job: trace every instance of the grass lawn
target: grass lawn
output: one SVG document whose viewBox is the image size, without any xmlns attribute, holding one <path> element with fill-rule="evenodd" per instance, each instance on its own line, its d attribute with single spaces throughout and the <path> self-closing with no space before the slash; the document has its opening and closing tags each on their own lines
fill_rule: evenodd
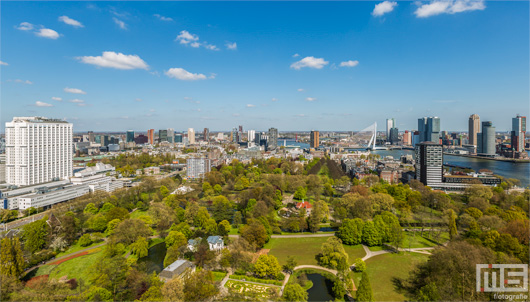
<svg viewBox="0 0 530 302">
<path fill-rule="evenodd" d="M 131 213 L 130 214 L 130 218 L 137 218 L 141 216 L 148 216 L 147 211 L 135 210 L 137 211 L 135 211 Z"/>
<path fill-rule="evenodd" d="M 281 235 L 295 235 L 312 234 L 333 234 L 336 232 L 334 231 L 325 231 L 327 232 L 322 231 L 318 231 L 315 233 L 311 233 L 307 231 L 305 232 L 284 232 L 282 231 Z"/>
<path fill-rule="evenodd" d="M 154 238 L 149 240 L 149 244 L 148 248 L 150 248 L 155 245 L 161 243 L 165 241 L 164 238 Z"/>
<path fill-rule="evenodd" d="M 238 235 L 239 233 L 239 228 L 234 228 L 232 226 L 228 234 L 229 235 Z"/>
<path fill-rule="evenodd" d="M 87 285 L 88 284 L 87 277 L 88 270 L 91 266 L 101 254 L 101 251 L 78 257 L 67 261 L 55 266 L 49 273 L 50 278 L 60 278 L 66 275 L 70 278 L 83 279 Z M 47 266 L 47 265 L 40 268 L 38 273 L 40 273 L 40 270 Z M 104 250 L 105 246 L 104 246 L 98 249 Z"/>
<path fill-rule="evenodd" d="M 402 248 L 414 248 L 433 247 L 438 246 L 435 242 L 428 239 L 427 239 L 429 234 L 426 234 L 426 232 L 424 232 L 424 237 L 420 236 L 420 232 L 404 232 L 403 241 L 401 245 Z M 440 237 L 440 241 L 445 242 L 444 235 L 443 233 Z"/>
<path fill-rule="evenodd" d="M 78 251 L 83 249 L 98 245 L 104 243 L 104 241 L 101 241 L 93 243 L 91 245 L 84 247 L 80 246 L 77 241 L 76 243 L 71 246 L 67 250 L 56 255 L 56 258 L 64 256 Z"/>
<path fill-rule="evenodd" d="M 380 251 L 386 249 L 386 247 L 382 246 L 371 246 L 373 247 L 368 247 L 370 251 L 376 252 L 374 251 Z"/>
<path fill-rule="evenodd" d="M 347 245 L 343 245 L 345 250 L 349 257 L 348 256 L 349 261 L 348 261 L 351 266 L 354 262 L 356 258 L 363 258 L 366 254 L 361 244 L 358 245 L 352 246 Z"/>
<path fill-rule="evenodd" d="M 294 256 L 298 265 L 308 264 L 311 265 L 318 265 L 317 261 L 315 257 L 320 251 L 321 246 L 329 237 L 309 237 L 303 238 L 271 238 L 268 243 L 264 247 L 264 249 L 270 249 L 269 254 L 277 257 L 280 265 L 286 264 L 287 256 Z"/>
<path fill-rule="evenodd" d="M 213 272 L 214 277 L 214 281 L 217 282 L 219 282 L 223 280 L 223 278 L 228 274 L 224 272 Z"/>
<path fill-rule="evenodd" d="M 410 271 L 414 268 L 416 264 L 426 261 L 429 256 L 427 255 L 416 253 L 403 253 L 399 254 L 385 254 L 376 256 L 367 260 L 367 272 L 369 276 L 374 296 L 374 301 L 403 301 L 407 299 L 403 294 L 396 291 L 393 282 L 393 278 L 407 278 Z M 361 273 L 354 273 L 355 285 L 360 285 Z"/>
</svg>

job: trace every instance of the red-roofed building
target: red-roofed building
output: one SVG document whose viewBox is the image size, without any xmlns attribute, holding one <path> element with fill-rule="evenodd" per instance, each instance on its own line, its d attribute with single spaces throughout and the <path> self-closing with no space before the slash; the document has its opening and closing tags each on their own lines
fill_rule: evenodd
<svg viewBox="0 0 530 302">
<path fill-rule="evenodd" d="M 307 201 L 303 201 L 305 202 L 300 202 L 296 204 L 296 208 L 299 209 L 304 208 L 306 209 L 306 213 L 309 214 L 311 211 L 312 205 Z"/>
</svg>

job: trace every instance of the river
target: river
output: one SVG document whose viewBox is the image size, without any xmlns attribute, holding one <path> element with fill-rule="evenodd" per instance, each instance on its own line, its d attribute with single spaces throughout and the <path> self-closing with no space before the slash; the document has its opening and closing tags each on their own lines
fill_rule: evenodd
<svg viewBox="0 0 530 302">
<path fill-rule="evenodd" d="M 530 163 L 516 163 L 501 161 L 489 160 L 465 157 L 448 155 L 443 155 L 443 162 L 446 163 L 460 166 L 469 167 L 476 171 L 483 169 L 489 169 L 495 174 L 507 178 L 515 178 L 520 180 L 523 187 L 530 185 Z M 371 152 L 384 156 L 392 156 L 396 159 L 399 159 L 402 154 L 414 154 L 414 151 L 410 150 L 377 150 Z"/>
</svg>

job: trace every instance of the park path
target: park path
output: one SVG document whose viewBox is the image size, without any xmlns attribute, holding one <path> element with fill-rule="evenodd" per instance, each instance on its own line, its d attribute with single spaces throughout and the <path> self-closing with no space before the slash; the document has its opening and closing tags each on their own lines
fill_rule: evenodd
<svg viewBox="0 0 530 302">
<path fill-rule="evenodd" d="M 312 233 L 308 233 L 305 235 L 301 234 L 297 235 L 298 234 L 292 235 L 271 235 L 271 238 L 296 238 L 315 237 L 328 237 L 335 236 L 335 234 L 333 233 L 315 233 L 317 234 Z M 233 234 L 231 235 L 229 235 L 229 237 L 233 238 L 237 238 L 241 235 Z"/>
<path fill-rule="evenodd" d="M 361 260 L 365 261 L 370 258 L 383 254 L 388 253 L 392 253 L 393 251 L 388 249 L 379 251 L 371 251 L 366 245 L 362 245 L 363 249 L 365 250 L 366 254 Z M 414 252 L 419 253 L 426 254 L 430 255 L 432 253 L 428 252 L 436 247 L 422 247 L 420 248 L 400 248 L 397 250 L 404 252 Z M 352 268 L 354 267 L 353 265 Z"/>
</svg>

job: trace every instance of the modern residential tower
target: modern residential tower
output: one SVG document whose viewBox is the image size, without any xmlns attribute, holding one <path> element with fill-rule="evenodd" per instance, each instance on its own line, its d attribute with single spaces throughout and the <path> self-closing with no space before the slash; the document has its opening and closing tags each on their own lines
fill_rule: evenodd
<svg viewBox="0 0 530 302">
<path fill-rule="evenodd" d="M 319 142 L 319 131 L 316 131 L 312 130 L 310 134 L 310 148 L 315 148 L 315 149 L 319 147 L 320 143 Z"/>
<path fill-rule="evenodd" d="M 469 139 L 469 144 L 472 145 L 477 146 L 478 144 L 477 139 L 477 135 L 480 131 L 480 117 L 476 114 L 474 114 L 469 117 L 469 131 L 468 135 Z"/>
<path fill-rule="evenodd" d="M 526 118 L 527 117 L 518 115 L 514 118 L 512 118 L 511 144 L 512 149 L 516 152 L 523 152 L 525 149 L 525 144 L 526 122 Z"/>
<path fill-rule="evenodd" d="M 442 145 L 437 143 L 429 142 L 421 142 L 415 146 L 415 165 L 416 179 L 418 180 L 427 186 L 438 185 L 442 183 L 443 171 L 443 158 Z"/>
<path fill-rule="evenodd" d="M 484 156 L 495 156 L 496 152 L 495 135 L 495 127 L 493 126 L 491 121 L 482 122 L 482 132 L 477 134 L 477 141 L 478 143 L 477 154 Z"/>
</svg>

